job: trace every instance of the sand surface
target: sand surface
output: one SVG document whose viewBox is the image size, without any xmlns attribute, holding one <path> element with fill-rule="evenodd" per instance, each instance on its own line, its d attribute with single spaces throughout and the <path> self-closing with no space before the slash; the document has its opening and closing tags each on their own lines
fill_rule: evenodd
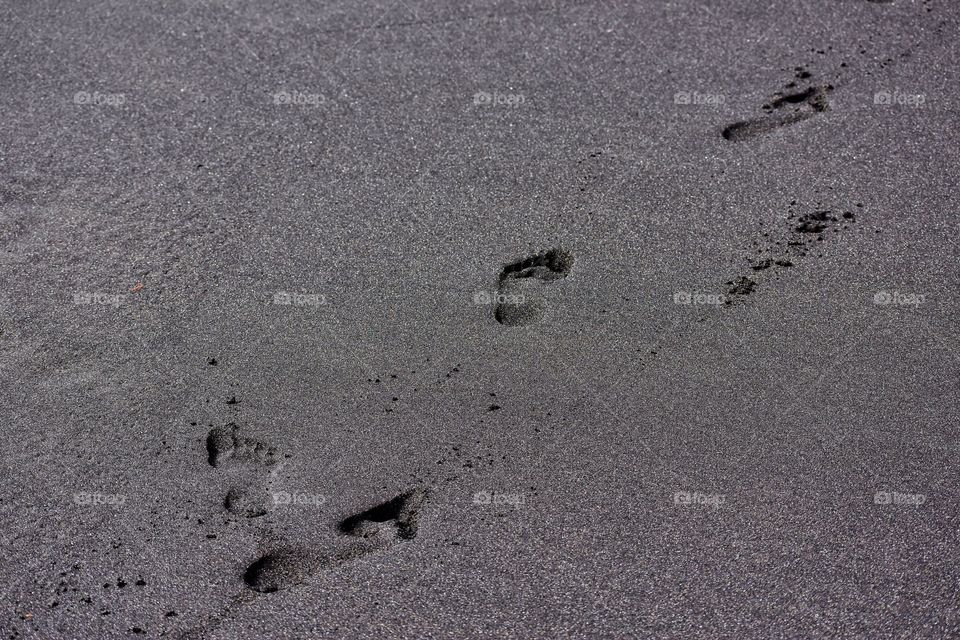
<svg viewBox="0 0 960 640">
<path fill-rule="evenodd" d="M 960 4 L 946 0 L 502 1 L 229 2 L 5 2 L 0 5 L 0 474 L 0 632 L 3 638 L 871 638 L 960 637 L 957 348 Z"/>
</svg>

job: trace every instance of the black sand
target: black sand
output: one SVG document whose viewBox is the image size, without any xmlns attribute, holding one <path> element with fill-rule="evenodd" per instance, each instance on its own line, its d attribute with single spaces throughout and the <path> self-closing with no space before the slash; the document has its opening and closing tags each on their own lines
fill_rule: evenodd
<svg viewBox="0 0 960 640">
<path fill-rule="evenodd" d="M 958 232 L 958 4 L 943 0 L 653 1 L 231 2 L 7 2 L 0 5 L 0 362 L 2 449 L 0 608 L 5 638 L 958 638 Z"/>
</svg>

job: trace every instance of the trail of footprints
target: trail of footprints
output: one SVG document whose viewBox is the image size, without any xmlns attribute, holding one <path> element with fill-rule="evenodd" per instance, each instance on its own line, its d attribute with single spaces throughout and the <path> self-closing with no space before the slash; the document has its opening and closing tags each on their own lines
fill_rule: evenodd
<svg viewBox="0 0 960 640">
<path fill-rule="evenodd" d="M 242 576 L 247 587 L 255 592 L 270 593 L 301 583 L 322 570 L 335 567 L 416 537 L 420 511 L 428 495 L 424 489 L 414 489 L 345 519 L 338 524 L 339 534 L 356 539 L 356 544 L 344 551 L 327 551 L 315 548 L 279 545 L 252 562 Z M 561 248 L 552 248 L 505 265 L 498 276 L 498 295 L 493 315 L 497 322 L 506 326 L 523 326 L 541 322 L 548 308 L 540 293 L 541 287 L 570 275 L 574 262 L 573 254 Z M 828 85 L 779 95 L 763 107 L 768 116 L 734 123 L 724 130 L 723 137 L 732 141 L 746 140 L 804 120 L 830 108 L 825 95 L 834 88 Z M 838 231 L 856 220 L 849 209 L 838 216 L 830 209 L 817 209 L 811 213 L 797 216 L 791 213 L 787 219 L 794 219 L 791 238 L 759 250 L 761 257 L 750 261 L 751 272 L 793 267 L 795 260 L 806 255 L 809 235 L 822 242 L 825 231 Z M 275 448 L 244 435 L 235 423 L 211 429 L 207 439 L 208 462 L 213 468 L 250 465 L 273 469 L 281 459 Z M 257 518 L 268 513 L 263 493 L 248 485 L 237 485 L 228 490 L 223 506 L 231 513 L 249 518 Z M 725 283 L 729 305 L 754 292 L 759 283 L 746 274 Z M 804 79 L 811 75 L 798 66 L 796 78 Z M 267 479 L 268 488 L 273 479 L 272 470 Z"/>
<path fill-rule="evenodd" d="M 216 619 L 221 619 L 259 593 L 266 594 L 290 588 L 305 582 L 320 573 L 416 538 L 422 509 L 428 497 L 428 490 L 415 488 L 342 519 L 336 526 L 338 535 L 351 541 L 351 545 L 307 546 L 272 542 L 240 575 L 245 588 Z M 232 514 L 249 519 L 260 518 L 269 512 L 268 498 L 286 456 L 277 448 L 247 435 L 235 422 L 210 429 L 206 439 L 207 462 L 211 467 L 236 476 L 224 498 L 223 507 Z M 541 321 L 547 306 L 537 294 L 540 288 L 569 275 L 574 263 L 573 254 L 561 248 L 553 248 L 504 265 L 498 277 L 498 300 L 494 310 L 495 321 L 507 326 L 521 326 Z M 836 212 L 819 207 L 808 214 L 789 214 L 790 228 L 786 234 L 757 250 L 759 256 L 749 259 L 750 274 L 774 268 L 789 268 L 828 233 L 845 229 L 857 219 L 851 210 Z M 755 291 L 759 283 L 747 274 L 727 282 L 728 304 L 741 300 Z M 212 628 L 210 624 L 190 631 L 187 637 L 200 637 Z M 256 479 L 266 469 L 265 486 L 258 486 Z M 268 530 L 265 538 L 273 538 Z"/>
<path fill-rule="evenodd" d="M 793 268 L 799 260 L 806 257 L 816 243 L 824 241 L 827 233 L 838 233 L 849 228 L 856 222 L 856 215 L 850 207 L 827 209 L 819 202 L 814 210 L 805 214 L 799 214 L 792 210 L 798 204 L 794 199 L 789 205 L 791 211 L 787 216 L 789 228 L 776 239 L 771 238 L 769 233 L 763 235 L 769 239 L 768 245 L 756 250 L 759 256 L 748 259 L 749 271 L 723 283 L 727 305 L 736 304 L 755 291 L 759 284 L 756 274 L 771 269 Z M 497 302 L 494 311 L 495 320 L 505 326 L 522 326 L 539 322 L 545 315 L 546 305 L 536 294 L 538 288 L 549 282 L 567 277 L 573 268 L 574 258 L 570 252 L 559 248 L 554 248 L 505 265 L 498 278 L 499 284 Z M 856 203 L 856 209 L 862 208 L 862 203 Z"/>
<path fill-rule="evenodd" d="M 242 577 L 244 584 L 255 592 L 270 593 L 299 584 L 319 572 L 360 558 L 370 553 L 388 549 L 398 542 L 413 540 L 417 534 L 421 509 L 427 497 L 426 489 L 418 488 L 403 493 L 389 500 L 346 518 L 337 525 L 339 533 L 356 541 L 346 551 L 329 551 L 319 548 L 280 545 L 266 552 L 248 566 Z M 233 514 L 247 518 L 257 518 L 267 514 L 268 508 L 267 494 L 272 490 L 281 457 L 277 448 L 245 435 L 235 423 L 211 429 L 206 438 L 207 462 L 214 468 L 231 470 L 268 469 L 266 487 L 257 488 L 254 482 L 234 483 L 224 498 L 224 508 Z"/>
<path fill-rule="evenodd" d="M 358 538 L 358 543 L 345 551 L 330 552 L 304 547 L 284 547 L 268 552 L 250 565 L 243 576 L 245 584 L 254 591 L 269 593 L 301 583 L 322 570 L 332 568 L 357 559 L 372 552 L 387 549 L 397 542 L 412 540 L 417 534 L 420 510 L 428 494 L 424 489 L 414 489 L 343 520 L 338 528 L 342 534 Z"/>
<path fill-rule="evenodd" d="M 249 590 L 260 593 L 271 593 L 303 583 L 322 571 L 348 563 L 370 554 L 416 538 L 421 510 L 429 495 L 425 489 L 415 488 L 344 519 L 337 524 L 338 533 L 354 542 L 344 550 L 277 544 L 250 563 L 242 575 L 242 581 Z M 556 247 L 504 265 L 497 278 L 498 294 L 492 315 L 499 324 L 510 327 L 531 325 L 542 321 L 549 309 L 543 295 L 543 287 L 568 276 L 574 266 L 574 255 L 567 250 Z M 234 422 L 210 430 L 206 442 L 209 465 L 219 469 L 268 469 L 266 487 L 257 487 L 254 481 L 235 482 L 224 497 L 223 506 L 229 513 L 253 520 L 268 514 L 267 495 L 282 464 L 282 457 L 276 448 L 245 435 Z M 768 269 L 792 268 L 797 260 L 807 255 L 812 243 L 823 241 L 825 232 L 838 232 L 856 221 L 856 216 L 848 209 L 839 212 L 819 207 L 810 213 L 788 215 L 791 226 L 786 236 L 756 251 L 761 256 L 749 259 L 749 271 L 726 282 L 727 304 L 733 304 L 752 294 L 759 285 L 755 275 Z M 835 87 L 831 84 L 811 84 L 803 88 L 797 87 L 813 76 L 803 67 L 795 67 L 795 78 L 761 107 L 764 115 L 732 123 L 722 130 L 723 138 L 732 142 L 746 141 L 804 121 L 830 109 L 828 95 Z"/>
</svg>

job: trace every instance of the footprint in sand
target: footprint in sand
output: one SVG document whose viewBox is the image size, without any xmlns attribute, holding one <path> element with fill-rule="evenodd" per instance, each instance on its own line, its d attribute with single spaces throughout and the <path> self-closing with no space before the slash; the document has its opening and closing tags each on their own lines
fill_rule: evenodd
<svg viewBox="0 0 960 640">
<path fill-rule="evenodd" d="M 224 426 L 212 429 L 207 436 L 206 443 L 209 465 L 218 468 L 230 468 L 235 475 L 241 473 L 246 476 L 258 467 L 269 469 L 265 490 L 259 491 L 253 489 L 254 479 L 247 477 L 235 482 L 225 496 L 223 506 L 232 514 L 247 518 L 261 517 L 267 513 L 267 492 L 272 482 L 274 472 L 279 469 L 280 454 L 276 448 L 244 435 L 235 423 L 230 423 Z"/>
<path fill-rule="evenodd" d="M 342 565 L 371 553 L 388 549 L 398 542 L 411 540 L 417 536 L 420 512 L 428 493 L 423 489 L 414 489 L 341 521 L 338 528 L 342 534 L 361 539 L 348 550 L 332 553 L 301 547 L 282 547 L 268 552 L 251 564 L 243 574 L 243 579 L 248 588 L 257 592 L 270 593 L 300 584 L 321 571 Z"/>
<path fill-rule="evenodd" d="M 339 530 L 346 535 L 368 538 L 378 536 L 386 529 L 398 540 L 411 540 L 417 536 L 420 510 L 426 497 L 426 491 L 422 489 L 415 489 L 399 495 L 392 499 L 343 520 L 339 526 Z"/>
<path fill-rule="evenodd" d="M 780 128 L 806 120 L 819 113 L 829 110 L 830 106 L 826 96 L 834 88 L 830 85 L 819 87 L 810 87 L 802 91 L 780 95 L 762 107 L 769 115 L 758 118 L 741 121 L 727 126 L 721 134 L 725 139 L 736 142 L 743 141 L 767 134 Z"/>
<path fill-rule="evenodd" d="M 559 248 L 555 248 L 506 265 L 500 273 L 498 281 L 497 303 L 494 310 L 494 318 L 501 324 L 508 326 L 521 326 L 536 323 L 542 319 L 546 311 L 546 303 L 538 296 L 538 291 L 544 282 L 565 278 L 572 270 L 574 258 L 571 253 Z"/>
<path fill-rule="evenodd" d="M 230 423 L 222 427 L 216 427 L 209 432 L 206 442 L 209 464 L 215 467 L 246 462 L 250 462 L 267 466 L 275 464 L 278 459 L 278 451 L 274 448 L 256 440 L 242 435 L 238 426 L 234 423 Z"/>
</svg>

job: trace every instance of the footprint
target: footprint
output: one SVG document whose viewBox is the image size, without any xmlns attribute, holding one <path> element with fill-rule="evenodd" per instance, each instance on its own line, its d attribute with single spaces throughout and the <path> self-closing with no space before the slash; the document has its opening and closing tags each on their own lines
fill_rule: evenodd
<svg viewBox="0 0 960 640">
<path fill-rule="evenodd" d="M 374 552 L 388 549 L 398 542 L 413 540 L 417 535 L 420 511 L 427 497 L 427 491 L 423 489 L 414 489 L 343 520 L 338 527 L 343 534 L 363 539 L 347 550 L 334 553 L 320 552 L 302 547 L 282 547 L 268 552 L 249 565 L 243 575 L 243 581 L 249 589 L 264 593 L 270 593 L 300 584 L 319 572 L 342 565 Z M 388 534 L 383 536 L 385 523 L 389 523 Z"/>
<path fill-rule="evenodd" d="M 278 464 L 281 455 L 276 448 L 242 434 L 239 427 L 233 422 L 224 426 L 211 429 L 206 440 L 206 447 L 209 465 L 218 468 L 228 468 L 230 487 L 223 500 L 223 507 L 231 514 L 246 518 L 257 518 L 267 514 L 267 496 L 276 480 L 275 476 L 282 470 L 283 464 Z M 265 482 L 256 472 L 257 466 L 269 469 Z"/>
<path fill-rule="evenodd" d="M 321 568 L 322 562 L 307 549 L 297 548 L 283 548 L 266 554 L 257 560 L 248 567 L 243 576 L 244 583 L 252 590 L 264 593 L 269 593 L 302 583 L 305 579 L 317 572 Z"/>
<path fill-rule="evenodd" d="M 572 269 L 574 258 L 569 252 L 559 248 L 554 248 L 542 253 L 534 255 L 519 261 L 506 265 L 501 272 L 499 279 L 501 283 L 508 278 L 519 278 L 536 277 L 541 279 L 550 280 L 566 277 Z"/>
<path fill-rule="evenodd" d="M 542 283 L 565 278 L 573 268 L 574 258 L 571 253 L 560 248 L 554 248 L 542 253 L 505 265 L 498 278 L 499 285 L 494 317 L 501 324 L 508 326 L 521 326 L 535 323 L 542 319 L 546 311 L 546 305 L 536 294 Z"/>
<path fill-rule="evenodd" d="M 399 495 L 392 499 L 343 520 L 339 526 L 340 531 L 348 535 L 368 538 L 378 535 L 382 529 L 381 525 L 388 523 L 393 528 L 395 537 L 400 540 L 410 540 L 416 538 L 418 527 L 420 510 L 427 496 L 426 490 L 420 489 L 415 489 Z"/>
<path fill-rule="evenodd" d="M 777 129 L 806 120 L 830 108 L 826 95 L 834 87 L 828 85 L 820 87 L 810 87 L 802 91 L 778 96 L 775 100 L 763 105 L 763 109 L 768 112 L 767 116 L 738 122 L 727 126 L 721 134 L 727 140 L 737 142 L 751 139 L 771 132 Z"/>
<path fill-rule="evenodd" d="M 209 432 L 206 442 L 209 464 L 214 467 L 219 467 L 229 463 L 251 462 L 267 466 L 275 464 L 278 458 L 278 453 L 276 449 L 261 442 L 241 435 L 239 427 L 234 423 L 230 423 L 222 427 L 216 427 Z"/>
<path fill-rule="evenodd" d="M 323 570 L 333 568 L 361 557 L 375 550 L 373 546 L 359 546 L 337 554 L 319 554 L 309 549 L 298 547 L 285 547 L 267 553 L 250 565 L 243 575 L 243 582 L 252 590 L 263 593 L 271 593 L 301 584 L 314 575 Z"/>
</svg>

